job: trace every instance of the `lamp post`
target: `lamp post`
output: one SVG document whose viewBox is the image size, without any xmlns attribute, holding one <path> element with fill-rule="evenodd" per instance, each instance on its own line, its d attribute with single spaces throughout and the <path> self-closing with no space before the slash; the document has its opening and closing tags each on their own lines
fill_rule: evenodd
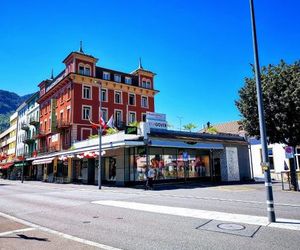
<svg viewBox="0 0 300 250">
<path fill-rule="evenodd" d="M 181 132 L 181 122 L 183 117 L 179 116 L 176 117 L 179 119 L 180 125 L 179 129 Z"/>
<path fill-rule="evenodd" d="M 100 81 L 99 92 L 99 122 L 100 122 L 98 130 L 99 140 L 99 150 L 98 167 L 98 188 L 101 189 L 101 166 L 102 142 L 102 129 L 101 124 L 102 110 L 102 84 Z"/>
<path fill-rule="evenodd" d="M 255 71 L 255 77 L 256 81 L 258 109 L 259 119 L 260 135 L 262 147 L 262 162 L 261 164 L 264 171 L 265 184 L 266 190 L 267 202 L 267 206 L 268 218 L 269 222 L 275 222 L 275 216 L 273 196 L 271 176 L 270 175 L 270 171 L 268 153 L 267 140 L 265 122 L 263 106 L 262 89 L 261 85 L 260 72 L 259 60 L 258 55 L 258 51 L 256 33 L 256 28 L 254 11 L 254 7 L 253 0 L 249 0 L 250 2 L 251 21 L 252 29 L 253 46 L 254 52 L 254 57 L 255 65 L 254 63 Z"/>
</svg>

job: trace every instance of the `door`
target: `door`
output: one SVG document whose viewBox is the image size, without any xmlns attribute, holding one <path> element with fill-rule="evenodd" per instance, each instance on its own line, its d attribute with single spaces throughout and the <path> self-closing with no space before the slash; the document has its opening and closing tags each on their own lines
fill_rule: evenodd
<svg viewBox="0 0 300 250">
<path fill-rule="evenodd" d="M 213 161 L 212 177 L 213 181 L 218 182 L 222 181 L 221 180 L 221 173 L 220 158 L 215 158 Z"/>
</svg>

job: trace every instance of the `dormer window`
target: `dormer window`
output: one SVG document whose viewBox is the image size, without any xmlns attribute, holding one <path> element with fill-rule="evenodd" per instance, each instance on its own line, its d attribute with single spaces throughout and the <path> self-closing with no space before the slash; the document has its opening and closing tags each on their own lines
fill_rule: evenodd
<svg viewBox="0 0 300 250">
<path fill-rule="evenodd" d="M 110 80 L 110 73 L 108 72 L 103 72 L 103 79 L 106 80 Z"/>
<path fill-rule="evenodd" d="M 146 84 L 146 88 L 149 88 L 150 90 L 151 86 L 151 81 L 149 80 L 147 80 Z"/>
<path fill-rule="evenodd" d="M 84 67 L 83 66 L 79 66 L 79 74 L 84 75 Z"/>
<path fill-rule="evenodd" d="M 117 82 L 121 82 L 121 75 L 117 74 L 115 74 L 114 77 L 114 81 Z"/>
<path fill-rule="evenodd" d="M 91 70 L 89 65 L 84 65 L 86 66 L 82 65 L 79 65 L 79 74 L 89 76 L 91 76 Z"/>
<path fill-rule="evenodd" d="M 132 82 L 132 81 L 131 77 L 125 77 L 125 83 L 127 84 L 131 84 Z"/>
</svg>

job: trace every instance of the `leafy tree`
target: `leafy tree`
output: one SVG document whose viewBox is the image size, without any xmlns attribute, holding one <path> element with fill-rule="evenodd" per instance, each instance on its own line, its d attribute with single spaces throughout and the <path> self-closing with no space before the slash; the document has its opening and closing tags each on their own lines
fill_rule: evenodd
<svg viewBox="0 0 300 250">
<path fill-rule="evenodd" d="M 217 134 L 218 132 L 216 128 L 210 125 L 212 124 L 209 122 L 207 122 L 207 124 L 204 130 L 205 133 L 213 134 Z"/>
<path fill-rule="evenodd" d="M 183 129 L 188 131 L 191 132 L 192 132 L 193 128 L 194 129 L 198 127 L 196 125 L 192 123 L 187 123 L 189 124 L 183 125 Z"/>
<path fill-rule="evenodd" d="M 287 145 L 295 147 L 300 144 L 300 61 L 296 61 L 295 63 L 288 65 L 283 60 L 277 65 L 269 65 L 266 67 L 262 67 L 261 72 L 262 93 L 263 97 L 266 126 L 266 131 L 269 143 L 283 143 Z M 250 78 L 245 78 L 245 85 L 239 91 L 239 100 L 236 101 L 236 105 L 242 116 L 242 122 L 245 129 L 249 134 L 251 136 L 259 137 L 259 123 L 257 103 L 255 79 L 254 76 Z M 291 167 L 291 180 L 293 188 L 297 189 L 295 166 Z"/>
</svg>

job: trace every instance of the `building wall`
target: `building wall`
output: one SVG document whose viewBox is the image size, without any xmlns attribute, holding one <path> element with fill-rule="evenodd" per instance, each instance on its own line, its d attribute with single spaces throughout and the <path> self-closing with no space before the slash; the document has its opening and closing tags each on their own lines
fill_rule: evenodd
<svg viewBox="0 0 300 250">
<path fill-rule="evenodd" d="M 280 172 L 285 170 L 290 167 L 289 159 L 286 159 L 285 156 L 284 144 L 271 144 L 267 147 L 273 149 L 274 170 L 271 170 L 271 177 L 274 179 L 280 180 Z M 260 165 L 262 160 L 261 151 L 262 147 L 260 143 L 256 145 L 251 145 L 251 149 L 253 166 L 254 177 L 259 178 L 263 178 L 264 174 Z"/>
</svg>

